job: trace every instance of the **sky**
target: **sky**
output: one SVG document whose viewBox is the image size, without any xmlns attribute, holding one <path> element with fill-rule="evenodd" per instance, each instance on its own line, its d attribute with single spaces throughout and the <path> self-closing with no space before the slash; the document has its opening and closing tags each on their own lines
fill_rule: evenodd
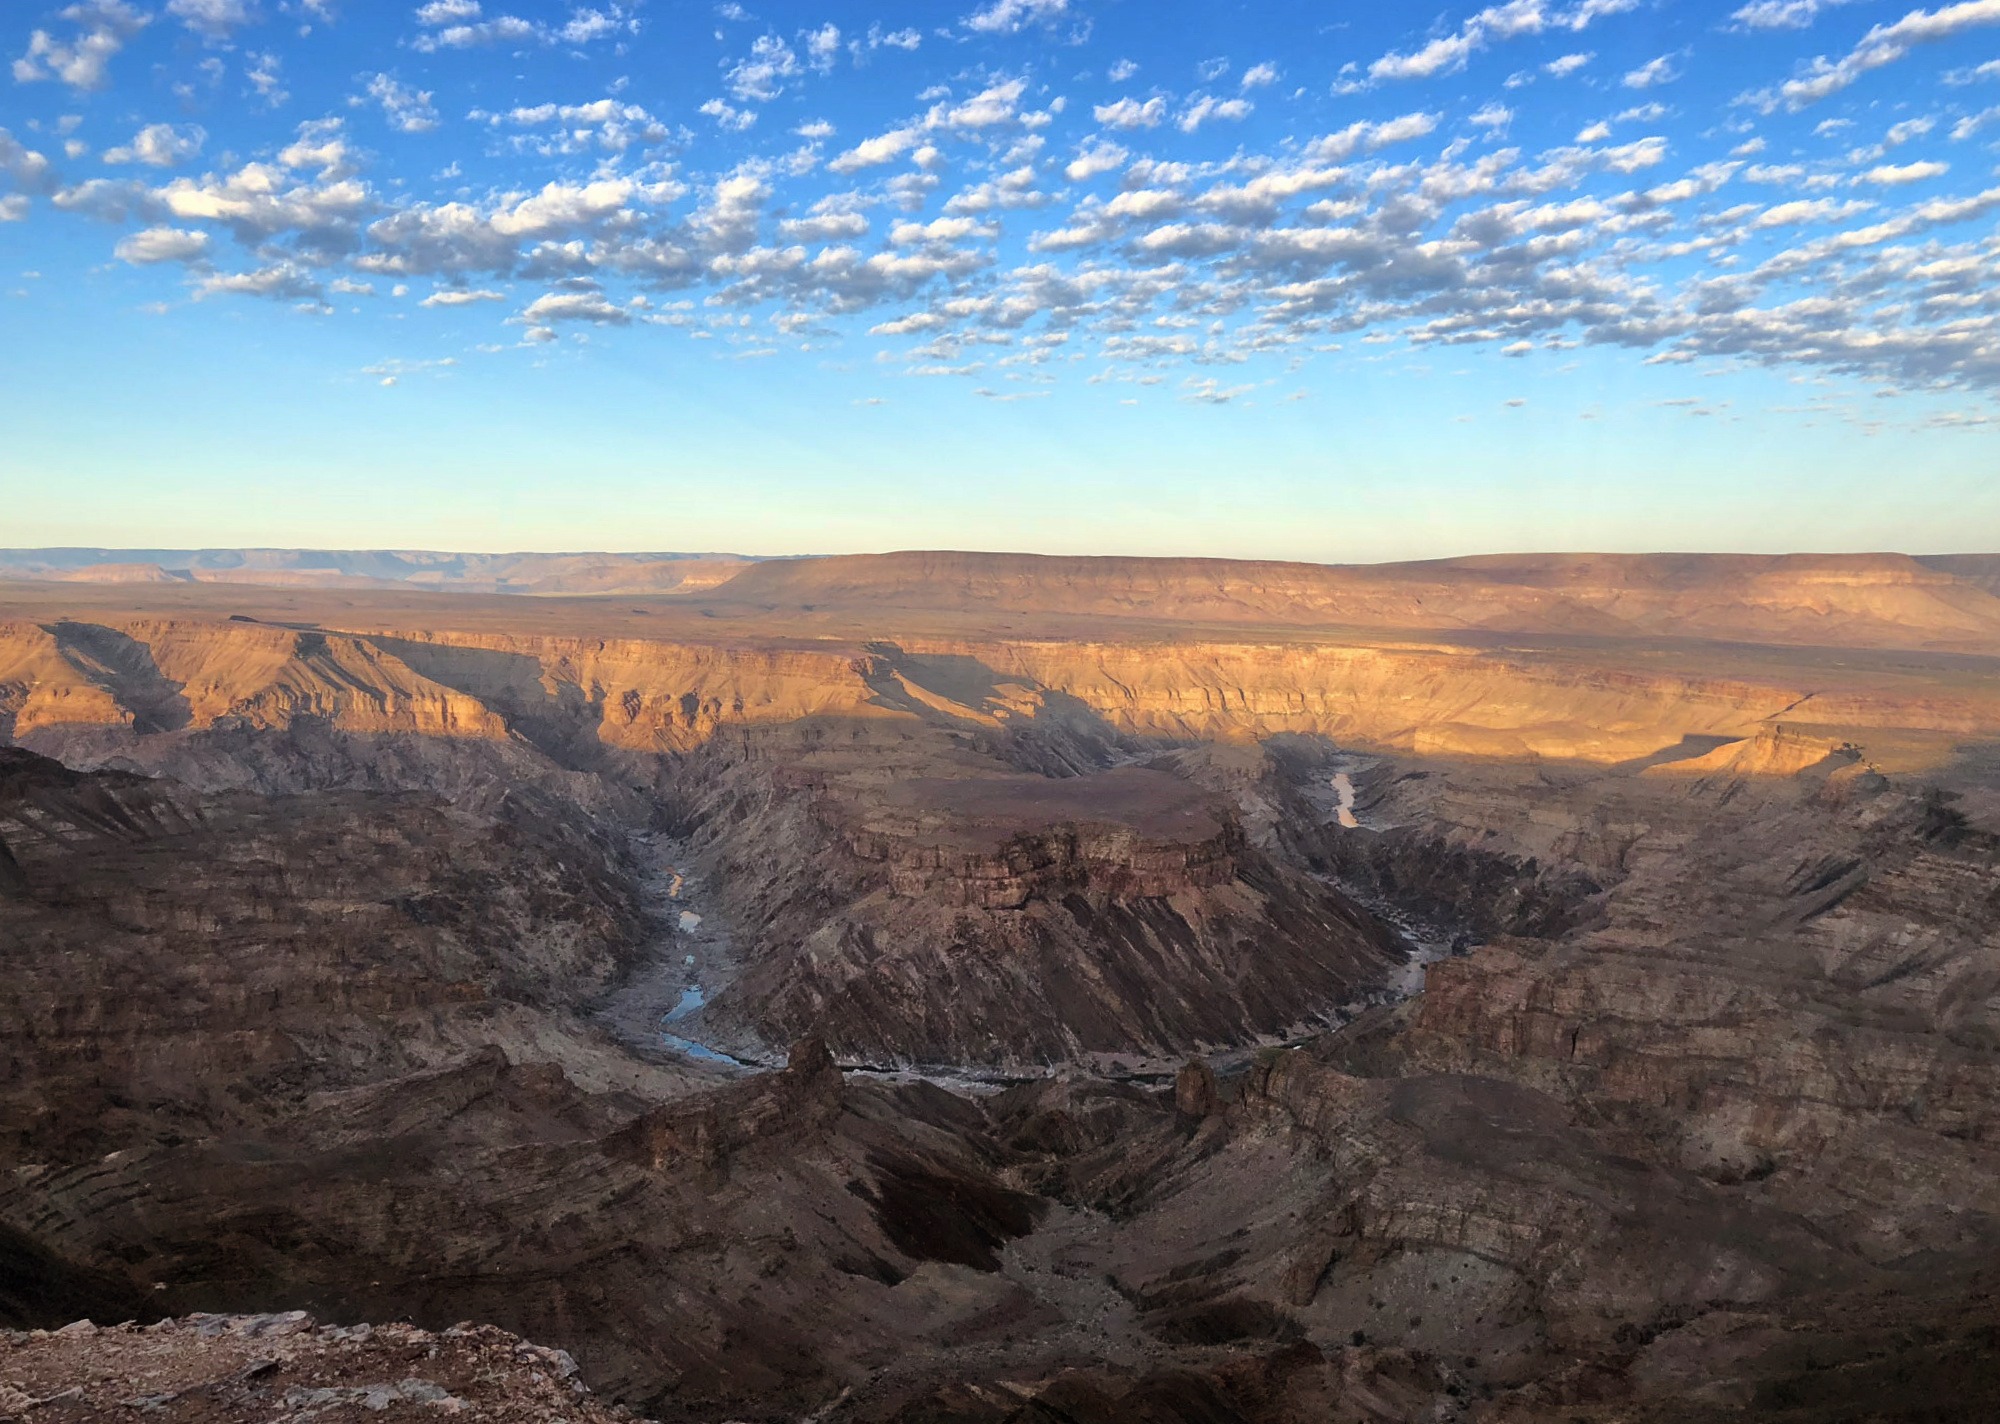
<svg viewBox="0 0 2000 1424">
<path fill-rule="evenodd" d="M 0 546 L 282 546 L 835 552 L 920 547 L 1363 560 L 1525 549 L 1971 552 L 2000 547 L 2000 0 L 1909 7 L 1875 0 L 1514 0 L 1485 7 L 1203 0 L 814 0 L 709 4 L 519 0 L 8 0 L 0 9 Z"/>
</svg>

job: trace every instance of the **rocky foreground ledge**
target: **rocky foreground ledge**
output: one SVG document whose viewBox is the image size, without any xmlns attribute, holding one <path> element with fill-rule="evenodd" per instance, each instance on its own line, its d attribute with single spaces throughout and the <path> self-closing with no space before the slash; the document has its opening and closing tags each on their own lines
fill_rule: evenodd
<svg viewBox="0 0 2000 1424">
<path fill-rule="evenodd" d="M 0 1332 L 0 1420 L 36 1424 L 125 1419 L 191 1424 L 252 1419 L 289 1424 L 350 1419 L 492 1421 L 496 1424 L 611 1424 L 638 1416 L 590 1398 L 568 1353 L 531 1344 L 497 1327 L 465 1324 L 435 1333 L 404 1324 L 321 1326 L 303 1312 L 246 1316 L 194 1315 L 147 1325 L 98 1326 L 83 1320 L 56 1331 Z"/>
</svg>

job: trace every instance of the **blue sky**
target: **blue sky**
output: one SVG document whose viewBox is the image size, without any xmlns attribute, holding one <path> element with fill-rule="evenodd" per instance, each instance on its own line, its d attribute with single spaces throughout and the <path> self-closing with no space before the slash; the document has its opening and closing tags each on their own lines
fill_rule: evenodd
<svg viewBox="0 0 2000 1424">
<path fill-rule="evenodd" d="M 1514 0 L 1487 8 L 1082 0 L 693 5 L 482 0 L 12 0 L 0 28 L 0 545 L 293 545 L 834 551 L 918 546 L 1361 559 L 1517 549 L 2000 549 L 2000 0 L 1912 8 L 1870 0 Z"/>
</svg>

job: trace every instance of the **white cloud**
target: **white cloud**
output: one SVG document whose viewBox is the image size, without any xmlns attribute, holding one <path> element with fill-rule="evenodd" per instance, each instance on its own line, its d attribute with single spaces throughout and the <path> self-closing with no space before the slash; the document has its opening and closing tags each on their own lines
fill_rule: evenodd
<svg viewBox="0 0 2000 1424">
<path fill-rule="evenodd" d="M 1178 191 L 1171 189 L 1142 189 L 1124 191 L 1115 197 L 1104 207 L 1107 215 L 1117 218 L 1151 221 L 1179 211 L 1186 206 L 1186 198 Z"/>
<path fill-rule="evenodd" d="M 780 235 L 788 242 L 827 242 L 856 239 L 865 236 L 870 225 L 862 213 L 851 211 L 829 210 L 814 213 L 802 218 L 785 220 L 780 225 Z"/>
<path fill-rule="evenodd" d="M 629 21 L 616 5 L 607 10 L 577 9 L 566 23 L 554 32 L 555 39 L 566 44 L 579 45 L 620 33 L 636 30 L 636 22 Z"/>
<path fill-rule="evenodd" d="M 1031 24 L 1049 23 L 1061 17 L 1068 10 L 1068 0 L 995 0 L 991 4 L 966 17 L 962 23 L 969 30 L 992 34 L 1012 34 Z"/>
<path fill-rule="evenodd" d="M 32 205 L 32 200 L 24 194 L 12 194 L 0 198 L 0 222 L 15 222 L 24 221 L 29 215 Z"/>
<path fill-rule="evenodd" d="M 922 119 L 861 141 L 829 162 L 829 170 L 843 175 L 888 163 L 908 153 L 920 167 L 933 168 L 942 163 L 941 151 L 925 142 L 927 133 L 978 135 L 985 130 L 1017 122 L 1046 121 L 1046 115 L 1022 115 L 1018 104 L 1026 88 L 1025 81 L 1014 79 L 996 83 L 955 105 L 939 99 Z M 933 91 L 921 97 L 931 97 L 943 91 Z"/>
<path fill-rule="evenodd" d="M 941 104 L 932 109 L 926 119 L 927 127 L 959 130 L 988 128 L 1012 121 L 1018 116 L 1018 103 L 1025 91 L 1025 81 L 1018 79 L 993 84 L 961 103 L 948 108 Z"/>
<path fill-rule="evenodd" d="M 1780 85 L 1775 95 L 1756 96 L 1768 106 L 1780 100 L 1797 110 L 1847 88 L 1866 73 L 1904 58 L 1917 45 L 1948 40 L 1976 27 L 2000 23 L 2000 0 L 1964 0 L 1933 10 L 1912 10 L 1894 23 L 1873 26 L 1847 55 L 1837 61 L 1816 57 L 1802 75 Z"/>
<path fill-rule="evenodd" d="M 255 92 L 273 109 L 287 102 L 290 96 L 282 85 L 282 60 L 274 53 L 246 54 L 245 76 Z"/>
<path fill-rule="evenodd" d="M 1471 56 L 1494 42 L 1555 31 L 1581 32 L 1597 19 L 1635 9 L 1640 0 L 1583 0 L 1567 9 L 1553 8 L 1542 0 L 1509 0 L 1479 11 L 1455 32 L 1434 39 L 1414 51 L 1385 53 L 1368 67 L 1369 78 L 1380 81 L 1428 78 L 1462 69 Z"/>
<path fill-rule="evenodd" d="M 1240 87 L 1244 90 L 1276 84 L 1280 76 L 1278 68 L 1274 64 L 1266 62 L 1258 64 L 1246 70 L 1240 82 Z"/>
<path fill-rule="evenodd" d="M 995 178 L 954 195 L 945 205 L 946 213 L 985 213 L 997 209 L 1040 207 L 1048 198 L 1036 187 L 1036 173 L 1031 165 L 1023 165 L 999 175 Z"/>
<path fill-rule="evenodd" d="M 1124 83 L 1139 72 L 1140 66 L 1135 62 L 1128 59 L 1121 59 L 1112 63 L 1107 70 L 1107 77 L 1111 83 Z"/>
<path fill-rule="evenodd" d="M 1801 29 L 1809 27 L 1822 11 L 1853 0 L 1755 0 L 1733 12 L 1730 18 L 1740 27 L 1752 30 Z"/>
<path fill-rule="evenodd" d="M 1078 151 L 1077 157 L 1064 168 L 1065 177 L 1073 182 L 1081 182 L 1117 169 L 1125 163 L 1130 155 L 1126 149 L 1108 140 L 1097 139 Z"/>
<path fill-rule="evenodd" d="M 1220 405 L 1229 403 L 1253 392 L 1256 387 L 1252 384 L 1225 386 L 1213 378 L 1189 378 L 1184 384 L 1179 399 L 1184 402 Z"/>
<path fill-rule="evenodd" d="M 319 172 L 325 178 L 344 177 L 351 173 L 352 167 L 341 121 L 337 119 L 323 119 L 300 124 L 297 139 L 277 154 L 279 162 L 290 169 Z"/>
<path fill-rule="evenodd" d="M 431 91 L 417 91 L 385 73 L 377 73 L 368 80 L 365 91 L 366 95 L 380 104 L 388 121 L 393 128 L 406 133 L 428 132 L 438 127 L 439 117 L 433 104 Z"/>
<path fill-rule="evenodd" d="M 116 245 L 115 255 L 124 262 L 140 265 L 174 262 L 191 262 L 204 256 L 209 246 L 209 236 L 206 232 L 162 226 L 146 229 L 127 236 Z"/>
<path fill-rule="evenodd" d="M 1307 156 L 1319 161 L 1339 162 L 1357 153 L 1370 152 L 1392 144 L 1426 136 L 1437 128 L 1439 120 L 1436 114 L 1414 113 L 1379 122 L 1358 121 L 1335 133 L 1315 140 L 1306 147 Z"/>
<path fill-rule="evenodd" d="M 479 303 L 505 300 L 505 293 L 484 289 L 461 289 L 449 288 L 436 291 L 422 300 L 419 305 L 429 308 L 467 306 Z"/>
<path fill-rule="evenodd" d="M 864 140 L 832 160 L 828 166 L 835 173 L 848 174 L 863 168 L 888 163 L 917 146 L 923 136 L 920 129 L 905 126 Z"/>
<path fill-rule="evenodd" d="M 103 162 L 118 165 L 134 163 L 163 168 L 172 167 L 200 153 L 206 138 L 205 130 L 194 124 L 182 129 L 166 124 L 154 124 L 142 128 L 127 145 L 110 148 L 103 153 Z"/>
<path fill-rule="evenodd" d="M 1751 221 L 1750 226 L 1756 230 L 1807 223 L 1842 219 L 1874 208 L 1874 203 L 1858 200 L 1817 199 L 1813 200 L 1794 200 L 1768 208 Z"/>
<path fill-rule="evenodd" d="M 827 22 L 804 36 L 808 65 L 822 73 L 831 72 L 841 47 L 841 32 L 835 24 Z"/>
<path fill-rule="evenodd" d="M 1681 77 L 1672 62 L 1672 57 L 1662 55 L 1626 73 L 1620 81 L 1626 88 L 1645 89 L 1672 82 Z"/>
<path fill-rule="evenodd" d="M 623 326 L 632 324 L 633 312 L 610 302 L 593 283 L 576 290 L 551 292 L 539 297 L 522 312 L 520 320 L 537 327 L 546 327 L 551 323 L 564 321 Z"/>
<path fill-rule="evenodd" d="M 910 52 L 920 47 L 922 38 L 920 32 L 913 28 L 905 28 L 892 31 L 884 31 L 879 24 L 871 24 L 865 40 L 865 47 L 870 50 L 892 48 Z"/>
<path fill-rule="evenodd" d="M 1564 54 L 1542 66 L 1545 72 L 1555 77 L 1565 77 L 1587 66 L 1594 57 L 1594 53 L 1586 52 Z"/>
<path fill-rule="evenodd" d="M 412 40 L 412 48 L 427 53 L 443 49 L 465 49 L 501 44 L 547 43 L 548 33 L 543 25 L 513 16 L 502 16 L 469 24 L 448 25 Z"/>
<path fill-rule="evenodd" d="M 54 79 L 80 90 L 97 90 L 107 83 L 109 62 L 129 40 L 150 22 L 150 16 L 121 0 L 82 0 L 59 11 L 60 18 L 75 26 L 76 34 L 61 41 L 42 28 L 32 31 L 27 52 L 12 64 L 12 74 L 17 83 Z"/>
<path fill-rule="evenodd" d="M 614 4 L 601 8 L 573 7 L 568 20 L 559 26 L 506 14 L 486 18 L 479 0 L 432 0 L 418 9 L 415 18 L 424 31 L 410 41 L 411 47 L 422 53 L 500 45 L 581 45 L 637 30 L 637 24 L 622 5 Z"/>
<path fill-rule="evenodd" d="M 943 217 L 929 223 L 899 222 L 892 227 L 890 238 L 892 244 L 900 246 L 929 243 L 961 241 L 974 236 L 991 237 L 995 231 L 991 226 L 966 217 Z"/>
<path fill-rule="evenodd" d="M 746 131 L 756 123 L 758 115 L 755 111 L 737 109 L 721 98 L 712 98 L 702 102 L 697 111 L 714 120 L 719 127 L 725 130 L 736 132 Z"/>
<path fill-rule="evenodd" d="M 515 108 L 503 114 L 491 114 L 476 110 L 469 116 L 493 125 L 554 129 L 550 135 L 515 140 L 516 145 L 541 154 L 578 153 L 594 147 L 622 153 L 636 145 L 655 145 L 667 142 L 672 135 L 668 128 L 642 106 L 610 97 L 575 105 L 542 104 Z M 700 112 L 714 116 L 719 109 L 736 112 L 717 99 L 700 107 Z"/>
<path fill-rule="evenodd" d="M 1861 174 L 1857 180 L 1883 186 L 1901 186 L 1942 176 L 1948 172 L 1950 164 L 1938 161 L 1919 161 L 1901 165 L 1883 165 L 1874 167 Z"/>
<path fill-rule="evenodd" d="M 1239 98 L 1223 100 L 1204 94 L 1193 98 L 1176 119 L 1176 126 L 1184 133 L 1194 133 L 1209 119 L 1240 121 L 1248 116 L 1254 106 L 1250 101 Z"/>
<path fill-rule="evenodd" d="M 1463 68 L 1469 58 L 1484 42 L 1483 31 L 1470 25 L 1458 33 L 1433 40 L 1420 49 L 1409 53 L 1389 53 L 1375 60 L 1369 69 L 1370 77 L 1378 80 L 1428 78 Z"/>
<path fill-rule="evenodd" d="M 492 231 L 509 238 L 547 238 L 574 231 L 589 229 L 625 214 L 633 203 L 645 196 L 637 181 L 623 177 L 601 179 L 582 184 L 551 182 L 534 194 L 500 206 L 488 219 Z"/>
<path fill-rule="evenodd" d="M 182 22 L 185 27 L 210 39 L 226 39 L 235 29 L 261 18 L 251 0 L 170 0 L 165 9 Z"/>
<path fill-rule="evenodd" d="M 765 203 L 771 194 L 767 182 L 755 171 L 737 171 L 719 180 L 711 187 L 707 203 L 695 214 L 692 224 L 702 240 L 720 252 L 739 254 L 754 243 Z"/>
<path fill-rule="evenodd" d="M 1128 130 L 1143 127 L 1157 127 L 1166 117 L 1165 100 L 1155 97 L 1142 102 L 1126 97 L 1109 104 L 1095 106 L 1092 112 L 1096 121 L 1109 127 Z"/>
<path fill-rule="evenodd" d="M 785 41 L 773 34 L 766 34 L 753 41 L 750 57 L 740 61 L 727 72 L 725 81 L 733 97 L 740 101 L 767 102 L 779 97 L 788 81 L 803 72 L 795 53 Z"/>
<path fill-rule="evenodd" d="M 53 192 L 57 186 L 54 170 L 45 155 L 22 144 L 4 127 L 0 127 L 0 170 L 14 186 L 31 193 Z"/>
<path fill-rule="evenodd" d="M 1963 141 L 1972 137 L 1988 126 L 2000 121 L 2000 105 L 1957 120 L 1950 133 L 1951 139 L 1955 142 Z"/>
<path fill-rule="evenodd" d="M 212 275 L 204 278 L 196 285 L 194 293 L 197 300 L 224 294 L 249 295 L 281 300 L 314 299 L 322 294 L 323 286 L 311 270 L 291 261 L 282 261 L 250 272 Z"/>
</svg>

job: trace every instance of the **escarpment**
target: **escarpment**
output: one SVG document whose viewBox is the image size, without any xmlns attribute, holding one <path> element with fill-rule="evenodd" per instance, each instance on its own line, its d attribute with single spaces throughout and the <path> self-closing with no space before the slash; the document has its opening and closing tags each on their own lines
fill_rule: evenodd
<svg viewBox="0 0 2000 1424">
<path fill-rule="evenodd" d="M 1802 654 L 1744 677 L 1607 650 L 1524 651 L 1461 643 L 1169 640 L 1156 643 L 908 639 L 894 644 L 770 636 L 614 638 L 393 629 L 286 628 L 253 621 L 128 619 L 92 625 L 73 619 L 0 624 L 0 722 L 15 741 L 88 760 L 135 759 L 201 779 L 200 746 L 221 736 L 318 729 L 343 738 L 420 738 L 429 743 L 531 751 L 562 770 L 643 777 L 645 760 L 697 751 L 725 729 L 776 727 L 827 718 L 883 718 L 949 725 L 1041 756 L 1040 770 L 1075 771 L 1124 741 L 1254 740 L 1285 733 L 1330 737 L 1347 744 L 1435 756 L 1524 757 L 1608 764 L 1651 756 L 1691 738 L 1748 739 L 1779 717 L 1805 735 L 1872 740 L 1972 735 L 2000 725 L 2000 696 L 1978 678 L 1926 682 L 1860 662 L 1830 665 Z M 1061 749 L 1088 744 L 1080 762 Z"/>
<path fill-rule="evenodd" d="M 0 675 L 10 675 L 12 735 L 18 740 L 44 729 L 109 722 L 141 733 L 234 726 L 276 730 L 304 718 L 323 720 L 351 732 L 482 738 L 504 735 L 502 721 L 478 701 L 428 680 L 369 640 L 330 631 L 274 627 L 253 622 L 199 623 L 137 619 L 117 627 L 70 621 L 43 624 L 0 624 Z"/>
</svg>

